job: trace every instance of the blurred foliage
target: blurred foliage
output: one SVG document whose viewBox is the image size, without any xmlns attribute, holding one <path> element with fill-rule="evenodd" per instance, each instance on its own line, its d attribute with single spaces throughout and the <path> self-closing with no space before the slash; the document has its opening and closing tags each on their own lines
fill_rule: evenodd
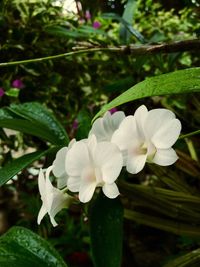
<svg viewBox="0 0 200 267">
<path fill-rule="evenodd" d="M 0 62 L 6 62 L 43 57 L 72 51 L 73 47 L 108 46 L 116 46 L 126 43 L 141 44 L 135 36 L 133 30 L 144 36 L 146 43 L 164 42 L 195 38 L 200 28 L 199 18 L 200 12 L 198 1 L 168 1 L 138 0 L 132 15 L 127 13 L 126 8 L 127 1 L 81 1 L 82 7 L 77 14 L 62 12 L 62 6 L 55 6 L 55 1 L 47 0 L 5 0 L 0 2 Z M 100 52 L 91 54 L 83 54 L 60 59 L 2 68 L 0 70 L 0 86 L 6 92 L 0 99 L 1 107 L 33 101 L 39 102 L 51 109 L 67 131 L 70 138 L 76 137 L 80 139 L 86 137 L 92 118 L 101 106 L 114 98 L 132 86 L 148 77 L 180 69 L 199 66 L 200 62 L 199 51 L 134 57 L 127 53 L 121 54 Z M 64 258 L 70 260 L 72 266 L 90 266 L 89 251 L 89 239 L 87 223 L 87 211 L 81 205 L 73 206 L 69 212 L 64 211 L 59 215 L 60 229 L 52 229 L 47 219 L 39 228 L 36 224 L 36 217 L 40 205 L 37 186 L 38 167 L 52 162 L 54 155 L 49 154 L 46 160 L 42 159 L 36 162 L 33 167 L 23 171 L 9 184 L 0 189 L 1 202 L 0 206 L 1 234 L 12 225 L 21 225 L 31 228 L 50 240 L 62 254 Z M 128 267 L 134 265 L 144 267 L 158 266 L 179 255 L 197 248 L 200 244 L 199 239 L 181 237 L 134 223 L 126 220 L 125 238 L 124 265 Z M 199 179 L 200 172 L 198 164 L 200 149 L 198 136 L 178 143 L 177 147 L 180 152 L 180 160 L 175 167 L 167 168 L 147 168 L 136 178 L 126 177 L 127 181 L 131 184 L 135 183 L 164 188 L 189 192 L 198 196 L 200 188 Z M 200 129 L 200 96 L 189 95 L 156 97 L 144 99 L 149 109 L 162 106 L 173 110 L 182 122 L 185 133 Z M 11 159 L 38 149 L 46 149 L 47 145 L 37 137 L 33 137 L 20 133 L 0 130 L 0 159 L 1 165 L 8 163 Z M 136 107 L 144 101 L 139 100 L 122 107 L 127 114 L 132 114 Z M 123 31 L 123 23 L 117 19 L 116 14 L 123 17 L 133 32 Z M 127 209 L 137 207 L 133 198 L 124 199 L 124 204 Z M 24 86 L 16 89 L 16 80 L 22 81 Z M 98 21 L 101 26 L 97 29 L 93 28 L 93 21 Z M 107 18 L 102 14 L 112 12 L 115 16 Z M 91 18 L 87 19 L 84 13 L 88 10 L 91 14 Z"/>
<path fill-rule="evenodd" d="M 199 13 L 193 9 L 186 7 L 178 11 L 173 8 L 167 11 L 164 9 L 160 3 L 150 0 L 147 1 L 137 0 L 138 6 L 134 16 L 135 22 L 135 27 L 137 27 L 139 31 L 141 31 L 150 42 L 157 42 L 181 40 L 189 38 L 195 37 L 195 31 L 200 27 L 199 18 Z"/>
</svg>

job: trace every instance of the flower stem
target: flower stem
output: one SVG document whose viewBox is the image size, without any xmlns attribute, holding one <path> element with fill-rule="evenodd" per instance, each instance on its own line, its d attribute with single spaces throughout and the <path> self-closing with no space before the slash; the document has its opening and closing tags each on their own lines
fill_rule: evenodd
<svg viewBox="0 0 200 267">
<path fill-rule="evenodd" d="M 182 139 L 190 137 L 194 135 L 196 135 L 200 133 L 200 130 L 195 131 L 184 135 L 182 135 L 178 138 L 181 139 Z"/>
<path fill-rule="evenodd" d="M 23 64 L 25 64 L 39 62 L 56 59 L 59 58 L 67 57 L 79 54 L 94 52 L 103 51 L 107 51 L 114 52 L 119 51 L 122 49 L 119 47 L 103 47 L 105 48 L 95 47 L 97 48 L 81 49 L 83 50 L 73 51 L 61 54 L 50 56 L 39 58 L 25 60 L 9 62 L 0 63 L 0 67 L 4 67 L 16 65 Z"/>
</svg>

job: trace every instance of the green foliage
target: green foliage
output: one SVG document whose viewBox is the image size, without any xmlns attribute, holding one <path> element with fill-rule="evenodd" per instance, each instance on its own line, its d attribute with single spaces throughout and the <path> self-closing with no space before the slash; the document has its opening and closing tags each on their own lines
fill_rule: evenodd
<svg viewBox="0 0 200 267">
<path fill-rule="evenodd" d="M 136 28 L 146 36 L 146 38 L 152 42 L 166 41 L 173 40 L 181 40 L 193 37 L 193 34 L 200 25 L 198 21 L 197 22 L 198 14 L 194 10 L 186 8 L 179 11 L 175 11 L 175 9 L 171 9 L 167 11 L 163 8 L 161 4 L 157 2 L 156 3 L 152 0 L 150 0 L 147 2 L 142 0 L 138 0 L 137 3 L 138 8 L 137 9 L 134 16 L 134 24 Z"/>
<path fill-rule="evenodd" d="M 12 105 L 8 108 L 0 109 L 1 116 L 0 121 L 0 126 L 15 130 L 36 136 L 42 139 L 50 142 L 57 145 L 64 145 L 68 143 L 68 137 L 66 132 L 59 122 L 56 119 L 51 112 L 39 103 L 26 103 L 17 105 Z"/>
<path fill-rule="evenodd" d="M 196 249 L 198 250 L 194 250 L 176 259 L 171 261 L 167 264 L 162 267 L 198 267 L 200 263 L 200 249 Z"/>
<path fill-rule="evenodd" d="M 47 149 L 50 145 L 66 146 L 71 138 L 86 138 L 91 125 L 91 119 L 101 106 L 107 103 L 97 115 L 98 116 L 113 107 L 136 100 L 133 105 L 137 105 L 143 98 L 151 106 L 162 106 L 175 111 L 183 123 L 185 132 L 195 131 L 200 128 L 200 104 L 198 96 L 190 99 L 182 93 L 199 92 L 200 69 L 195 67 L 199 66 L 199 56 L 192 52 L 163 55 L 133 57 L 128 50 L 122 55 L 101 52 L 90 54 L 84 54 L 51 60 L 23 65 L 23 64 L 1 69 L 0 87 L 4 88 L 5 94 L 1 99 L 1 106 L 7 106 L 0 109 L 0 127 L 13 129 L 28 135 L 18 134 L 10 138 L 1 130 L 1 155 L 4 166 L 0 170 L 0 186 L 36 160 L 43 164 L 45 154 L 51 165 L 57 149 Z M 53 1 L 25 0 L 4 1 L 1 3 L 0 20 L 1 62 L 7 62 L 44 57 L 68 52 L 74 49 L 107 46 L 118 46 L 122 44 L 131 44 L 174 41 L 194 37 L 200 26 L 197 9 L 187 7 L 182 10 L 166 9 L 168 2 L 160 4 L 152 0 L 122 1 L 126 6 L 122 15 L 111 13 L 97 14 L 98 4 L 83 1 L 84 7 L 78 14 L 62 14 L 62 9 L 53 5 Z M 130 221 L 134 228 L 137 223 L 176 234 L 199 238 L 199 170 L 198 163 L 199 145 L 198 136 L 193 140 L 180 141 L 177 146 L 182 152 L 179 165 L 177 164 L 172 171 L 171 176 L 160 173 L 160 168 L 145 170 L 141 176 L 135 177 L 126 185 L 118 183 L 125 208 L 124 217 Z M 105 267 L 105 263 L 110 267 L 119 267 L 121 262 L 123 209 L 119 199 L 110 200 L 100 194 L 89 209 L 89 224 L 94 262 L 96 267 Z M 1 267 L 20 266 L 65 266 L 62 260 L 41 240 L 29 231 L 21 228 L 15 228 L 0 239 L 0 263 Z M 88 236 L 83 237 L 75 224 L 66 226 L 64 221 L 62 230 L 53 232 L 47 223 L 39 228 L 45 237 L 50 237 L 66 257 L 66 251 L 89 250 L 84 244 L 89 244 Z M 21 203 L 13 202 L 13 206 L 18 206 L 17 213 L 24 214 L 19 224 L 25 221 L 31 224 L 29 217 L 34 217 L 32 212 L 28 213 L 25 204 L 30 193 L 33 204 L 29 200 L 29 206 L 38 208 L 36 198 L 36 173 L 27 183 L 27 172 L 22 172 L 14 184 L 4 187 L 12 191 L 15 186 L 16 199 L 21 197 Z M 198 266 L 199 250 L 197 253 L 189 254 L 172 262 L 167 266 Z M 28 147 L 33 147 L 38 151 L 10 161 L 17 150 L 24 150 Z M 73 207 L 70 214 L 75 221 L 80 219 L 80 207 Z M 12 80 L 21 79 L 26 87 L 20 89 L 13 88 Z M 84 11 L 93 7 L 92 19 L 87 20 L 84 15 Z M 69 243 L 82 238 L 88 242 L 80 241 L 82 248 Z M 100 29 L 94 29 L 92 24 L 97 19 L 101 24 Z M 49 107 L 63 124 L 61 125 L 50 111 L 45 106 Z M 72 129 L 74 119 L 78 121 L 78 129 Z M 128 104 L 124 109 L 128 114 L 132 113 Z M 168 252 L 171 245 L 164 244 L 164 249 Z M 155 178 L 151 185 L 149 181 L 150 176 Z M 129 235 L 129 229 L 125 229 L 125 237 Z M 187 67 L 191 69 L 172 72 Z M 138 244 L 135 235 L 132 242 Z M 175 253 L 180 252 L 180 246 Z M 69 138 L 65 130 L 69 133 Z"/>
<path fill-rule="evenodd" d="M 199 92 L 200 90 L 200 83 L 199 85 L 200 77 L 200 68 L 189 68 L 191 69 L 181 70 L 167 74 L 164 74 L 147 79 L 137 84 L 109 103 L 104 106 L 96 115 L 94 119 L 101 115 L 108 110 L 112 108 L 131 101 L 142 98 L 155 96 L 190 93 Z"/>
<path fill-rule="evenodd" d="M 24 155 L 21 157 L 10 162 L 5 166 L 0 169 L 0 186 L 1 186 L 7 182 L 22 170 L 28 166 L 33 162 L 39 159 L 43 156 L 47 154 L 50 151 L 39 151 Z"/>
<path fill-rule="evenodd" d="M 122 16 L 123 19 L 130 24 L 134 23 L 133 22 L 133 17 L 135 13 L 137 6 L 137 1 L 135 0 L 128 0 Z M 123 24 L 122 23 L 120 30 L 120 38 L 122 41 L 122 43 L 129 43 L 130 38 L 130 34 Z"/>
<path fill-rule="evenodd" d="M 91 245 L 93 258 L 95 267 L 104 267 L 106 263 L 106 265 L 110 267 L 121 267 L 122 249 L 122 244 L 123 214 L 123 210 L 122 205 L 119 198 L 115 199 L 109 199 L 102 194 L 104 193 L 100 193 L 91 205 L 89 212 L 90 226 Z"/>
<path fill-rule="evenodd" d="M 119 20 L 118 21 L 123 24 L 124 28 L 140 41 L 142 43 L 146 42 L 145 41 L 144 37 L 139 33 L 141 32 L 139 32 L 133 28 L 131 24 L 123 18 L 116 14 L 112 13 L 106 13 L 102 14 L 103 19 L 104 18 L 111 19 Z"/>
<path fill-rule="evenodd" d="M 31 231 L 25 228 L 19 227 L 13 227 L 4 235 L 0 239 L 0 265 L 3 267 L 9 267 L 13 266 L 18 267 L 24 267 L 28 266 L 37 267 L 35 266 L 42 267 L 67 267 L 67 266 L 59 255 L 51 245 L 46 241 Z"/>
<path fill-rule="evenodd" d="M 141 185 L 136 185 L 124 182 L 121 182 L 121 191 L 125 193 L 133 202 L 134 210 L 125 209 L 125 217 L 136 222 L 161 229 L 165 231 L 174 233 L 180 235 L 186 235 L 192 237 L 200 237 L 200 232 L 199 234 L 200 227 L 199 223 L 200 217 L 200 213 L 199 206 L 200 200 L 199 196 L 193 196 L 190 192 L 184 193 L 180 191 L 175 191 L 161 188 L 153 187 L 149 187 Z M 148 213 L 144 212 L 148 208 Z"/>
<path fill-rule="evenodd" d="M 83 110 L 82 110 L 78 113 L 77 117 L 78 129 L 76 136 L 77 139 L 79 140 L 85 138 L 87 138 L 89 131 L 91 127 L 91 117 L 89 113 Z"/>
</svg>

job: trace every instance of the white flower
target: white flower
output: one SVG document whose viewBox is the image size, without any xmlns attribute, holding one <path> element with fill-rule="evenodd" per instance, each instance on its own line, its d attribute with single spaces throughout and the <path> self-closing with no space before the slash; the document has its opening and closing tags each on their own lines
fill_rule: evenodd
<svg viewBox="0 0 200 267">
<path fill-rule="evenodd" d="M 116 143 L 125 156 L 126 167 L 128 172 L 135 174 L 142 170 L 144 166 L 146 161 L 148 162 L 155 163 L 162 166 L 167 166 L 173 164 L 178 158 L 175 151 L 171 148 L 178 138 L 181 130 L 181 124 L 179 120 L 175 118 L 174 113 L 169 110 L 165 109 L 155 109 L 148 111 L 146 107 L 143 105 L 138 108 L 133 116 L 127 116 L 120 125 L 119 129 L 115 132 L 112 138 L 112 142 Z"/>
<path fill-rule="evenodd" d="M 69 190 L 73 192 L 79 192 L 79 198 L 81 202 L 86 202 L 90 201 L 94 193 L 96 187 L 102 187 L 104 193 L 107 197 L 112 198 L 116 198 L 119 194 L 119 192 L 115 181 L 119 175 L 122 168 L 122 163 L 123 161 L 121 153 L 119 149 L 116 145 L 109 142 L 103 142 L 97 143 L 95 135 L 90 135 L 87 141 L 83 140 L 78 142 L 74 144 L 72 148 L 68 151 L 66 159 L 66 171 L 69 176 L 67 185 Z"/>
<path fill-rule="evenodd" d="M 57 185 L 59 189 L 66 187 L 67 183 L 68 176 L 65 169 L 65 159 L 68 151 L 73 145 L 76 141 L 75 139 L 72 139 L 69 144 L 68 147 L 64 147 L 57 152 L 56 157 L 53 163 L 53 167 L 52 171 L 54 175 L 57 179 Z"/>
<path fill-rule="evenodd" d="M 54 218 L 57 213 L 62 209 L 68 207 L 70 202 L 71 202 L 72 197 L 71 197 L 67 194 L 56 188 L 51 184 L 49 177 L 51 171 L 53 167 L 51 166 L 47 168 L 45 176 L 42 170 L 43 169 L 40 169 L 38 182 L 40 195 L 41 195 L 42 205 L 38 215 L 37 222 L 39 224 L 47 212 L 48 214 L 51 222 L 53 226 L 57 226 L 57 224 Z"/>
<path fill-rule="evenodd" d="M 107 112 L 106 112 L 102 118 L 99 118 L 94 122 L 90 131 L 89 134 L 90 135 L 94 134 L 96 137 L 98 142 L 103 141 L 110 141 L 115 130 L 117 130 L 120 124 L 125 117 L 125 116 L 124 112 L 120 111 L 118 111 L 113 114 L 112 115 L 109 111 Z"/>
</svg>

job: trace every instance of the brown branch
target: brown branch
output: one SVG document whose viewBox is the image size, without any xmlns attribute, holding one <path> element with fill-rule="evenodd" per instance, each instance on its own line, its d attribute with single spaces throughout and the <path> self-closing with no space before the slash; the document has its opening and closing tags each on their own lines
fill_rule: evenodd
<svg viewBox="0 0 200 267">
<path fill-rule="evenodd" d="M 175 42 L 159 44 L 144 45 L 136 47 L 137 46 L 132 45 L 130 46 L 130 50 L 131 54 L 139 55 L 146 54 L 166 53 L 184 52 L 189 51 L 199 51 L 200 49 L 200 39 L 192 39 L 194 40 L 175 41 Z"/>
<path fill-rule="evenodd" d="M 140 55 L 144 55 L 162 53 L 173 53 L 178 52 L 195 51 L 199 51 L 200 49 L 200 39 L 194 39 L 190 40 L 178 41 L 173 42 L 158 44 L 152 44 L 140 45 L 132 44 L 128 46 L 121 46 L 113 47 L 109 46 L 107 47 L 109 51 L 118 52 L 125 52 L 125 53 L 137 56 Z M 88 43 L 78 43 L 82 45 L 80 46 L 73 47 L 73 50 L 78 51 L 76 50 L 88 49 L 99 48 L 99 51 L 107 48 L 102 46 L 98 46 Z"/>
<path fill-rule="evenodd" d="M 78 43 L 83 45 L 81 46 L 77 46 L 73 48 L 73 51 L 62 54 L 39 58 L 25 60 L 10 62 L 6 62 L 0 63 L 0 67 L 11 66 L 15 65 L 32 63 L 39 62 L 61 58 L 64 58 L 81 54 L 88 53 L 104 52 L 109 53 L 121 53 L 130 54 L 136 56 L 142 55 L 146 55 L 162 53 L 170 53 L 190 51 L 199 51 L 200 47 L 200 39 L 192 39 L 194 40 L 189 40 L 179 41 L 168 43 L 159 44 L 139 45 L 135 45 L 135 44 L 127 46 L 108 46 L 102 47 L 104 46 L 98 46 L 87 43 Z"/>
</svg>

